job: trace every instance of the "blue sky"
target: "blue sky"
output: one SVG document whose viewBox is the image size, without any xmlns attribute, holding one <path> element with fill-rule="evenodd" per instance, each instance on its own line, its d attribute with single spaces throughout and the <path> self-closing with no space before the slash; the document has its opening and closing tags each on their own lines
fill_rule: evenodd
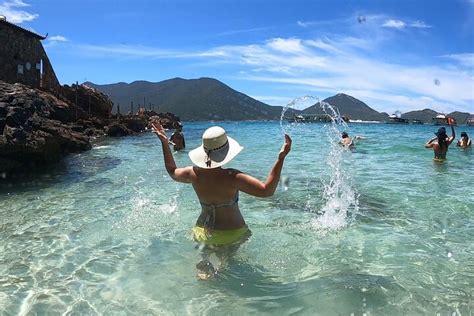
<svg viewBox="0 0 474 316">
<path fill-rule="evenodd" d="M 186 78 L 213 77 L 242 92 L 271 105 L 284 105 L 294 98 L 304 95 L 313 95 L 321 99 L 343 92 L 358 98 L 377 110 L 391 113 L 397 110 L 404 112 L 428 107 L 443 112 L 457 110 L 474 112 L 474 0 L 417 1 L 413 0 L 375 1 L 309 1 L 253 0 L 175 1 L 37 0 L 0 0 L 0 11 L 9 21 L 42 34 L 48 33 L 48 39 L 43 42 L 61 83 L 90 81 L 100 84 L 138 80 L 159 81 L 176 77 Z"/>
</svg>

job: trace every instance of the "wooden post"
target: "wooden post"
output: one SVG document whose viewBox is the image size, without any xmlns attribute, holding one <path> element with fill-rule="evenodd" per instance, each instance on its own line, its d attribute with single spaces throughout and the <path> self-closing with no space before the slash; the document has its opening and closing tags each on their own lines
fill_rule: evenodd
<svg viewBox="0 0 474 316">
<path fill-rule="evenodd" d="M 91 115 L 91 98 L 90 93 L 88 97 L 89 108 L 88 113 L 89 111 L 89 118 Z"/>
<path fill-rule="evenodd" d="M 76 105 L 75 112 L 75 118 L 77 122 L 78 118 L 78 81 L 76 81 L 75 94 L 75 107 Z"/>
<path fill-rule="evenodd" d="M 133 108 L 133 101 L 131 101 L 131 111 L 132 117 L 134 113 Z"/>
</svg>

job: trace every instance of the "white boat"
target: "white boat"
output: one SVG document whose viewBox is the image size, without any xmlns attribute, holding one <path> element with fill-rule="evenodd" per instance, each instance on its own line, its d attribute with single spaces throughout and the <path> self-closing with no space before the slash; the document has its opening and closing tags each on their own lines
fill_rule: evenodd
<svg viewBox="0 0 474 316">
<path fill-rule="evenodd" d="M 401 116 L 396 114 L 393 114 L 388 117 L 389 121 L 386 123 L 395 124 L 407 124 L 409 123 L 408 119 L 401 118 Z"/>
<path fill-rule="evenodd" d="M 474 126 L 474 116 L 470 116 L 467 120 L 466 123 L 468 126 Z"/>
<path fill-rule="evenodd" d="M 445 114 L 439 114 L 432 118 L 432 123 L 433 121 L 434 125 L 447 125 L 447 118 Z"/>
</svg>

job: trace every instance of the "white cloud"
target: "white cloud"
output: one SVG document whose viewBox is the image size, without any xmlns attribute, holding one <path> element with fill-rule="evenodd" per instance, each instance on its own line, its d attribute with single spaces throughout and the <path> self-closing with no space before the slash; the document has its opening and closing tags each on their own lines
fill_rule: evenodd
<svg viewBox="0 0 474 316">
<path fill-rule="evenodd" d="M 272 40 L 260 45 L 219 47 L 226 52 L 227 61 L 237 63 L 244 67 L 248 66 L 253 69 L 255 75 L 243 74 L 240 79 L 284 85 L 295 90 L 305 90 L 305 93 L 313 91 L 318 94 L 331 94 L 339 92 L 345 92 L 359 98 L 378 110 L 390 112 L 398 109 L 405 111 L 430 107 L 439 111 L 449 112 L 455 110 L 472 111 L 474 84 L 474 80 L 468 69 L 440 65 L 424 66 L 397 64 L 393 62 L 383 62 L 371 57 L 365 57 L 362 51 L 354 49 L 356 41 L 344 39 L 334 40 L 323 39 L 306 40 L 291 38 L 289 43 L 298 43 L 298 49 L 275 50 Z M 437 86 L 434 82 L 437 77 L 443 83 Z M 239 58 L 239 52 L 245 54 L 245 58 Z M 461 59 L 459 55 L 453 55 L 449 57 Z M 285 39 L 279 38 L 279 43 L 285 43 Z M 465 58 L 473 56 L 461 56 Z"/>
<path fill-rule="evenodd" d="M 273 28 L 271 26 L 267 26 L 265 27 L 261 27 L 246 29 L 242 29 L 226 31 L 219 33 L 216 34 L 216 36 L 226 36 L 244 33 L 248 33 L 266 30 Z"/>
<path fill-rule="evenodd" d="M 309 26 L 309 24 L 307 22 L 297 21 L 297 25 L 301 26 L 299 27 L 303 27 L 305 28 Z"/>
<path fill-rule="evenodd" d="M 432 26 L 425 23 L 425 22 L 418 20 L 411 22 L 405 22 L 401 20 L 393 19 L 388 19 L 381 25 L 384 27 L 388 28 L 392 28 L 400 30 L 404 29 L 408 27 L 421 29 L 432 28 Z"/>
<path fill-rule="evenodd" d="M 406 23 L 400 20 L 388 19 L 390 20 L 385 21 L 385 23 L 381 25 L 384 27 L 399 29 L 402 29 L 406 27 Z"/>
<path fill-rule="evenodd" d="M 66 42 L 70 41 L 65 37 L 60 35 L 54 35 L 56 36 L 52 36 L 48 37 L 48 40 L 52 42 Z"/>
<path fill-rule="evenodd" d="M 453 54 L 440 56 L 442 57 L 450 59 L 455 61 L 458 63 L 467 67 L 469 67 L 472 69 L 474 66 L 474 53 L 466 53 L 462 54 Z"/>
<path fill-rule="evenodd" d="M 426 24 L 425 22 L 421 21 L 417 20 L 419 21 L 415 21 L 410 24 L 411 27 L 420 28 L 431 28 L 432 26 Z"/>
<path fill-rule="evenodd" d="M 267 45 L 274 50 L 279 51 L 285 53 L 299 53 L 304 52 L 305 48 L 302 44 L 300 39 L 291 38 L 289 39 L 275 38 L 267 41 Z"/>
<path fill-rule="evenodd" d="M 25 8 L 30 5 L 20 0 L 11 0 L 0 3 L 0 14 L 6 17 L 8 22 L 17 23 L 22 23 L 26 21 L 32 21 L 40 16 L 37 14 L 32 14 L 21 9 L 21 8 Z"/>
</svg>

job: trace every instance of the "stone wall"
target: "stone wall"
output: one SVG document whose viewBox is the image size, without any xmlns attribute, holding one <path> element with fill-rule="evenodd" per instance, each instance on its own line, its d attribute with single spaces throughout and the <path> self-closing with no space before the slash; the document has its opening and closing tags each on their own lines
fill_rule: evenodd
<svg viewBox="0 0 474 316">
<path fill-rule="evenodd" d="M 47 55 L 38 37 L 19 27 L 4 21 L 0 21 L 0 80 L 12 83 L 22 83 L 32 87 L 45 89 L 57 93 L 60 85 Z M 43 69 L 43 75 L 41 79 L 41 66 Z"/>
</svg>

